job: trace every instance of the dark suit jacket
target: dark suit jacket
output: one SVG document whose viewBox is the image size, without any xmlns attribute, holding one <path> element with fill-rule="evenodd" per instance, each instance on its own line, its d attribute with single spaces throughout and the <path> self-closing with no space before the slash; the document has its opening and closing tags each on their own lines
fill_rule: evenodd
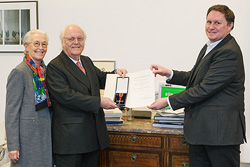
<svg viewBox="0 0 250 167">
<path fill-rule="evenodd" d="M 191 144 L 214 145 L 235 145 L 243 143 L 243 139 L 245 139 L 245 127 L 244 104 L 244 89 L 245 91 L 244 83 L 245 77 L 243 60 L 240 48 L 234 38 L 229 34 L 212 50 L 202 59 L 206 51 L 207 45 L 203 47 L 198 57 L 197 61 L 192 70 L 188 72 L 178 71 L 174 71 L 174 75 L 169 83 L 176 84 L 180 84 L 186 86 L 186 91 L 170 96 L 169 99 L 171 105 L 174 110 L 185 107 L 184 135 L 186 140 Z"/>
<path fill-rule="evenodd" d="M 86 71 L 86 76 L 82 72 L 72 60 L 62 51 L 61 54 L 54 59 L 48 64 L 47 71 L 47 84 L 52 102 L 53 106 L 53 152 L 60 154 L 74 154 L 90 152 L 102 148 L 109 146 L 109 140 L 103 110 L 100 106 L 100 88 L 105 88 L 106 76 L 107 72 L 103 72 L 96 68 L 90 58 L 81 55 L 80 59 Z"/>
</svg>

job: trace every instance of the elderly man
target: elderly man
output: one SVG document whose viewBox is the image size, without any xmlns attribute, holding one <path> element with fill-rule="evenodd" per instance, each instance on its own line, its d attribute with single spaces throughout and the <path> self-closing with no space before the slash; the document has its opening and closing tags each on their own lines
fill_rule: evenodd
<svg viewBox="0 0 250 167">
<path fill-rule="evenodd" d="M 81 55 L 81 54 L 84 49 L 86 36 L 83 30 L 78 25 L 69 25 L 61 32 L 62 52 L 58 56 L 49 63 L 47 70 L 47 82 L 54 111 L 52 124 L 53 128 L 53 151 L 57 167 L 93 167 L 97 165 L 100 150 L 110 145 L 104 116 L 103 108 L 108 109 L 116 108 L 117 106 L 114 101 L 108 98 L 100 98 L 100 92 L 99 90 L 104 88 L 106 79 L 107 72 L 103 72 L 95 66 L 89 57 Z M 124 77 L 127 72 L 125 69 L 117 69 L 116 73 Z"/>
</svg>

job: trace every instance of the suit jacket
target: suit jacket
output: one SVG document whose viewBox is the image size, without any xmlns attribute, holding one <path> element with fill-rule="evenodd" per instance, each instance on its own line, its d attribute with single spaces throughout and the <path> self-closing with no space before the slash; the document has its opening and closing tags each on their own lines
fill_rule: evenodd
<svg viewBox="0 0 250 167">
<path fill-rule="evenodd" d="M 192 70 L 188 72 L 178 71 L 174 71 L 174 75 L 169 83 L 185 85 L 187 90 L 169 97 L 171 106 L 174 110 L 185 107 L 184 135 L 186 140 L 191 144 L 218 145 L 235 145 L 243 143 L 243 139 L 245 139 L 245 132 L 244 99 L 244 92 L 245 88 L 244 85 L 245 77 L 243 60 L 240 48 L 234 38 L 229 34 L 213 49 L 203 58 L 206 51 L 207 45 L 203 47 L 198 57 L 197 61 Z"/>
<path fill-rule="evenodd" d="M 52 123 L 53 131 L 53 152 L 60 154 L 74 154 L 90 152 L 102 148 L 109 146 L 109 140 L 103 110 L 100 106 L 100 87 L 102 90 L 105 86 L 107 72 L 103 72 L 97 68 L 89 58 L 85 56 L 80 56 L 80 59 L 86 71 L 86 75 L 81 71 L 79 67 L 62 51 L 59 56 L 58 56 L 49 63 L 47 69 L 47 84 L 53 106 L 53 119 Z"/>
<path fill-rule="evenodd" d="M 13 69 L 9 75 L 7 85 L 6 105 L 5 118 L 5 122 L 7 141 L 8 150 L 11 151 L 15 150 L 19 150 L 20 154 L 19 162 L 13 166 L 20 167 L 28 166 L 45 167 L 52 167 L 52 152 L 51 129 L 51 115 L 49 111 L 48 107 L 36 111 L 35 104 L 35 95 L 33 83 L 33 72 L 31 68 L 23 60 L 18 66 Z"/>
</svg>

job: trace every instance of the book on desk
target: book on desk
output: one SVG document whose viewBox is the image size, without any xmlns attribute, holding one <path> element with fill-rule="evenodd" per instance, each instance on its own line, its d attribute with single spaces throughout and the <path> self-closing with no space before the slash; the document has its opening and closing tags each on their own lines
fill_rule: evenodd
<svg viewBox="0 0 250 167">
<path fill-rule="evenodd" d="M 184 111 L 175 111 L 177 112 L 167 109 L 169 110 L 164 111 L 158 110 L 154 117 L 154 122 L 152 124 L 153 127 L 168 128 L 176 128 L 180 129 L 183 128 L 184 120 Z"/>
<path fill-rule="evenodd" d="M 117 108 L 113 109 L 104 109 L 105 116 L 105 120 L 107 125 L 119 125 L 123 124 L 123 120 L 121 119 L 123 116 L 123 114 L 121 110 Z"/>
<path fill-rule="evenodd" d="M 153 128 L 154 127 L 165 128 L 170 128 L 183 129 L 183 122 L 182 124 L 168 123 L 160 123 L 156 121 L 152 123 Z"/>
</svg>

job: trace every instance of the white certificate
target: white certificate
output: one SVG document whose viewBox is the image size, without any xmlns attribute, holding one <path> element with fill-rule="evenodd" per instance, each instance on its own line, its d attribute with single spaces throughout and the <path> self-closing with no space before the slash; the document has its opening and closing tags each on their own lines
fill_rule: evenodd
<svg viewBox="0 0 250 167">
<path fill-rule="evenodd" d="M 154 75 L 151 70 L 145 70 L 141 71 L 132 73 L 129 73 L 125 76 L 129 78 L 128 91 L 128 95 L 127 97 L 125 106 L 129 108 L 132 108 L 145 107 L 150 104 L 154 102 L 155 98 L 155 79 Z M 105 89 L 104 92 L 104 97 L 108 97 L 112 99 L 114 99 L 115 94 L 116 84 L 117 77 L 120 77 L 116 74 L 108 74 L 107 76 Z"/>
</svg>

